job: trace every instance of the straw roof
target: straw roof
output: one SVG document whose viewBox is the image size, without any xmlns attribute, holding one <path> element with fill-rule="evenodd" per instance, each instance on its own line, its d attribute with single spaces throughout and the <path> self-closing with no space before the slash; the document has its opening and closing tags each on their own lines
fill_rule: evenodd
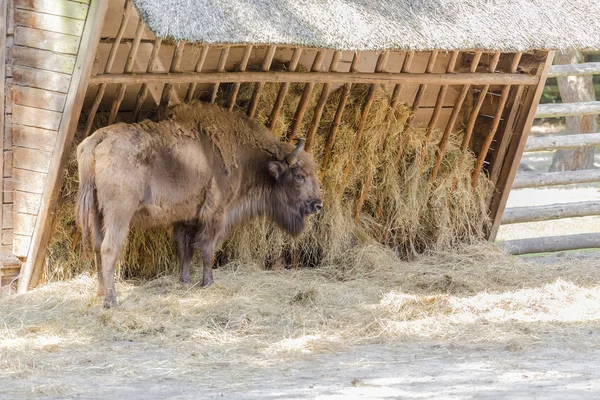
<svg viewBox="0 0 600 400">
<path fill-rule="evenodd" d="M 299 45 L 346 50 L 404 49 L 417 50 L 465 50 L 476 49 L 506 51 L 529 50 L 533 49 L 600 48 L 600 0 L 348 0 L 249 0 L 239 1 L 217 0 L 133 0 L 136 6 L 154 34 L 160 37 L 208 43 L 231 43 Z"/>
</svg>

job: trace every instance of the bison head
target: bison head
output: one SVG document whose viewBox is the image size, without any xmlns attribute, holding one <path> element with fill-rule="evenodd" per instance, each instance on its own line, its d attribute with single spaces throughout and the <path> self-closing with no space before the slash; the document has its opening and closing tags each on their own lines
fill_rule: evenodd
<svg viewBox="0 0 600 400">
<path fill-rule="evenodd" d="M 318 213 L 322 208 L 322 202 L 319 192 L 319 183 L 314 173 L 313 160 L 310 154 L 303 151 L 305 139 L 297 139 L 297 145 L 284 159 L 269 161 L 268 166 L 269 173 L 274 180 L 272 190 L 270 214 L 278 225 L 292 235 L 297 235 L 301 233 L 305 225 L 304 218 L 308 215 Z"/>
</svg>

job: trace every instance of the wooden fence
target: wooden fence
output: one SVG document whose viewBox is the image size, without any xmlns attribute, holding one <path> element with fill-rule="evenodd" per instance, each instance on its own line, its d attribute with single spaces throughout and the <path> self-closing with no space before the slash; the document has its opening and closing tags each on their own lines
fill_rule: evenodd
<svg viewBox="0 0 600 400">
<path fill-rule="evenodd" d="M 509 208 L 505 210 L 502 219 L 502 225 L 591 216 L 600 216 L 600 201 L 584 201 L 571 203 Z M 600 232 L 598 233 L 565 235 L 505 241 L 499 243 L 508 253 L 517 255 L 522 254 L 539 253 L 596 248 L 600 248 Z M 600 182 L 600 168 L 575 171 L 536 173 L 522 173 L 517 175 L 511 189 L 535 188 Z M 552 151 L 560 149 L 578 148 L 584 146 L 600 146 L 600 132 L 582 134 L 563 134 L 530 138 L 525 147 L 524 152 Z M 600 101 L 588 102 L 544 104 L 538 106 L 535 118 L 561 117 L 600 114 Z M 556 65 L 551 67 L 547 77 L 557 77 L 595 75 L 600 75 L 600 62 L 589 62 L 584 64 Z"/>
</svg>

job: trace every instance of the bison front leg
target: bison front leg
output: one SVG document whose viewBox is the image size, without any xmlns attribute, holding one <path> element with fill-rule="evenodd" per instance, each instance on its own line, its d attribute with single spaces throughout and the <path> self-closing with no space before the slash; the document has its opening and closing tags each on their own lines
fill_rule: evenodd
<svg viewBox="0 0 600 400">
<path fill-rule="evenodd" d="M 203 264 L 203 276 L 202 287 L 207 287 L 213 283 L 213 274 L 212 270 L 214 262 L 214 257 L 216 246 L 220 239 L 224 231 L 225 225 L 225 220 L 223 214 L 220 213 L 215 216 L 209 222 L 204 224 L 203 228 L 196 241 L 196 247 L 201 251 Z"/>
<path fill-rule="evenodd" d="M 180 281 L 185 284 L 189 283 L 190 273 L 190 266 L 192 262 L 194 249 L 193 246 L 199 227 L 198 222 L 179 222 L 174 225 L 174 231 L 177 244 L 177 250 L 179 259 L 181 263 L 181 276 Z"/>
</svg>

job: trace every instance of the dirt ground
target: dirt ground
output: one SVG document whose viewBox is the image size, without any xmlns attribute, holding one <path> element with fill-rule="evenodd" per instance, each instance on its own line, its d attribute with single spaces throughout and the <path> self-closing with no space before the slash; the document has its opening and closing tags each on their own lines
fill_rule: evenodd
<svg viewBox="0 0 600 400">
<path fill-rule="evenodd" d="M 540 266 L 504 256 L 480 244 L 451 253 L 435 254 L 410 263 L 381 258 L 381 251 L 360 252 L 366 269 L 341 272 L 339 265 L 335 270 L 263 271 L 246 265 L 215 270 L 216 285 L 204 290 L 195 285 L 183 288 L 172 275 L 145 282 L 119 282 L 118 287 L 120 304 L 117 309 L 104 311 L 95 297 L 95 278 L 84 275 L 68 282 L 55 282 L 23 295 L 0 295 L 0 399 L 60 398 L 195 399 L 199 398 L 270 399 L 424 398 L 447 399 L 537 398 L 550 399 L 594 398 L 600 391 L 600 272 L 594 260 Z"/>
</svg>

